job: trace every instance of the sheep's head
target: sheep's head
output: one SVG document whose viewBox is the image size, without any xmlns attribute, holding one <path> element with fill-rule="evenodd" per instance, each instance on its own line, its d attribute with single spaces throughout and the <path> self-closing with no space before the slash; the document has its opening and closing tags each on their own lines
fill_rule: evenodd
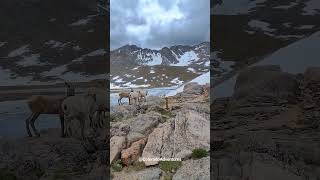
<svg viewBox="0 0 320 180">
<path fill-rule="evenodd" d="M 67 86 L 67 91 L 66 95 L 69 96 L 74 96 L 75 94 L 75 87 L 73 86 L 69 83 L 65 82 L 66 88 Z"/>
</svg>

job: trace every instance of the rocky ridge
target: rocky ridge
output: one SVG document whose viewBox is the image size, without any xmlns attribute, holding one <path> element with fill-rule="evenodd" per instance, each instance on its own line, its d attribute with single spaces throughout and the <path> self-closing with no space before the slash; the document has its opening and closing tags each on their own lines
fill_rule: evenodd
<svg viewBox="0 0 320 180">
<path fill-rule="evenodd" d="M 193 151 L 198 148 L 208 153 L 210 146 L 210 141 L 209 116 L 210 112 L 209 105 L 209 97 L 207 93 L 203 93 L 208 91 L 208 85 L 191 84 L 184 87 L 184 91 L 174 96 L 168 98 L 168 110 L 166 107 L 165 99 L 160 97 L 148 97 L 147 102 L 141 105 L 123 105 L 114 107 L 111 113 L 111 142 L 115 145 L 110 147 L 110 152 L 111 174 L 113 179 L 130 179 L 130 177 L 136 177 L 136 179 L 161 179 L 165 178 L 180 179 L 185 178 L 185 172 L 190 170 L 190 166 L 207 167 L 200 172 L 194 173 L 194 178 L 209 179 L 209 158 L 204 156 L 198 160 L 192 157 Z M 183 162 L 139 161 L 139 158 L 181 158 Z M 134 112 L 123 110 L 135 108 Z"/>
<path fill-rule="evenodd" d="M 211 105 L 211 142 L 214 150 L 211 154 L 212 158 L 212 169 L 211 176 L 214 179 L 228 178 L 237 179 L 262 179 L 266 176 L 271 179 L 316 179 L 320 177 L 319 165 L 320 159 L 318 157 L 320 141 L 318 141 L 319 133 L 318 129 L 319 125 L 318 117 L 319 113 L 318 103 L 319 86 L 319 68 L 315 67 L 310 67 L 302 74 L 290 74 L 282 71 L 279 66 L 272 65 L 268 66 L 261 66 L 251 67 L 239 74 L 234 89 L 234 93 L 231 97 L 215 99 Z"/>
</svg>

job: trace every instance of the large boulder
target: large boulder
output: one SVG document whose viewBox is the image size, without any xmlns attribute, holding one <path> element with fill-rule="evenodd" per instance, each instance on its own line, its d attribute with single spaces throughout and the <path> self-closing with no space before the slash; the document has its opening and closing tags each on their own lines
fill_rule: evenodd
<svg viewBox="0 0 320 180">
<path fill-rule="evenodd" d="M 159 180 L 161 176 L 162 173 L 160 169 L 158 168 L 148 168 L 140 171 L 124 172 L 115 172 L 113 175 L 112 179 L 115 180 Z"/>
<path fill-rule="evenodd" d="M 130 119 L 130 123 L 128 125 L 130 130 L 127 136 L 127 144 L 129 147 L 131 143 L 145 137 L 150 133 L 151 133 L 154 128 L 158 125 L 161 120 L 162 117 L 161 114 L 154 112 L 150 112 L 146 114 L 141 114 L 138 116 L 132 119 Z"/>
<path fill-rule="evenodd" d="M 204 91 L 204 89 L 202 85 L 198 84 L 199 83 L 191 82 L 193 83 L 189 83 L 184 86 L 182 94 L 185 95 L 199 95 L 203 93 Z"/>
<path fill-rule="evenodd" d="M 237 156 L 232 158 L 228 157 L 220 159 L 213 159 L 211 163 L 212 179 L 223 179 L 227 177 L 233 177 L 233 179 L 247 179 L 262 180 L 266 179 L 279 180 L 287 179 L 294 180 L 301 180 L 305 178 L 299 176 L 289 168 L 282 163 L 278 161 L 274 158 L 268 155 L 259 154 L 251 152 L 241 152 Z"/>
<path fill-rule="evenodd" d="M 86 149 L 83 145 L 84 142 L 73 138 L 61 138 L 59 129 L 50 129 L 47 133 L 42 132 L 41 138 L 25 138 L 14 140 L 0 140 L 0 169 L 5 169 L 18 179 L 24 179 L 28 180 L 37 179 L 50 179 L 57 175 L 64 176 L 65 179 L 69 179 L 73 177 L 75 172 L 80 176 L 88 175 L 89 169 L 83 167 L 89 167 L 96 157 L 96 153 L 88 153 Z"/>
<path fill-rule="evenodd" d="M 280 66 L 272 65 L 265 66 L 257 66 L 249 68 L 238 75 L 234 89 L 233 99 L 237 100 L 237 101 L 245 99 L 246 101 L 250 100 L 263 99 L 274 99 L 272 100 L 286 99 L 287 100 L 295 97 L 298 90 L 298 83 L 295 76 L 291 74 L 281 71 Z"/>
<path fill-rule="evenodd" d="M 119 106 L 112 106 L 112 108 L 110 110 L 110 120 L 113 121 L 119 121 L 121 120 L 130 118 L 135 116 L 140 113 L 141 113 L 141 108 L 139 106 L 135 105 L 121 105 Z"/>
<path fill-rule="evenodd" d="M 319 83 L 320 81 L 320 67 L 309 67 L 309 69 L 308 67 L 304 73 L 304 81 L 308 83 Z"/>
<path fill-rule="evenodd" d="M 197 160 L 188 160 L 184 162 L 183 163 L 182 167 L 179 168 L 173 177 L 172 180 L 178 180 L 193 179 L 206 180 L 210 180 L 210 159 L 209 157 L 205 157 Z"/>
<path fill-rule="evenodd" d="M 110 164 L 116 159 L 117 159 L 122 149 L 125 148 L 125 144 L 126 140 L 125 137 L 121 136 L 113 136 L 112 138 L 111 136 L 110 143 Z"/>
<path fill-rule="evenodd" d="M 142 151 L 145 145 L 146 141 L 146 139 L 142 139 L 133 143 L 132 144 L 129 148 L 122 151 L 121 154 L 121 159 L 123 164 L 127 166 L 138 160 L 142 153 Z"/>
<path fill-rule="evenodd" d="M 111 122 L 111 126 L 110 131 L 111 136 L 127 136 L 127 134 L 128 134 L 130 130 L 130 126 L 126 123 L 122 122 Z"/>
<path fill-rule="evenodd" d="M 143 152 L 142 157 L 145 158 L 157 158 L 164 157 L 171 158 L 169 157 L 181 158 L 185 158 L 189 157 L 192 151 L 197 148 L 200 148 L 208 150 L 210 149 L 210 123 L 209 118 L 205 118 L 199 113 L 195 111 L 188 111 L 184 110 L 179 112 L 176 117 L 163 124 L 157 128 L 149 135 L 148 140 Z M 144 163 L 148 166 L 157 164 L 159 162 L 153 161 L 147 161 Z"/>
</svg>

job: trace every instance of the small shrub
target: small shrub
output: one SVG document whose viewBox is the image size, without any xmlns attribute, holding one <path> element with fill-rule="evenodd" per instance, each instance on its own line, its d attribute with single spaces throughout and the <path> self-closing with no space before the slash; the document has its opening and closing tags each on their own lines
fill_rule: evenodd
<svg viewBox="0 0 320 180">
<path fill-rule="evenodd" d="M 181 167 L 182 163 L 181 161 L 160 161 L 159 164 L 160 169 L 166 172 L 170 172 L 175 171 L 173 172 L 177 171 L 178 168 Z"/>
<path fill-rule="evenodd" d="M 137 161 L 133 163 L 132 167 L 135 171 L 139 171 L 145 169 L 146 167 L 144 163 L 145 162 L 141 162 Z"/>
<path fill-rule="evenodd" d="M 164 180 L 172 180 L 172 176 L 166 175 L 164 176 Z"/>
<path fill-rule="evenodd" d="M 112 169 L 118 172 L 121 171 L 122 171 L 123 167 L 121 161 L 122 160 L 118 160 L 113 163 L 112 164 Z"/>
<path fill-rule="evenodd" d="M 191 158 L 192 157 L 194 159 L 198 159 L 208 156 L 208 152 L 206 150 L 202 149 L 194 149 L 192 152 Z"/>
</svg>

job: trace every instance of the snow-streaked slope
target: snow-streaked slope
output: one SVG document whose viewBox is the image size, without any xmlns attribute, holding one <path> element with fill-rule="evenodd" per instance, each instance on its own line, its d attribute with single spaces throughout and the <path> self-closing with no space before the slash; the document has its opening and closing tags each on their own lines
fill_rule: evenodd
<svg viewBox="0 0 320 180">
<path fill-rule="evenodd" d="M 306 38 L 289 45 L 289 46 L 280 49 L 266 58 L 251 66 L 264 65 L 279 65 L 283 71 L 296 74 L 297 73 L 303 73 L 308 67 L 315 66 L 320 66 L 320 59 L 319 61 L 320 55 L 320 31 L 319 31 Z M 228 97 L 232 96 L 237 76 L 237 75 L 231 78 L 216 86 L 213 91 L 214 98 Z"/>
<path fill-rule="evenodd" d="M 211 14 L 218 15 L 231 15 L 246 14 L 250 12 L 254 8 L 259 6 L 267 0 L 254 0 L 256 1 L 248 0 L 223 0 L 222 4 L 221 5 L 219 4 L 212 8 L 211 10 Z"/>
<path fill-rule="evenodd" d="M 320 1 L 318 0 L 309 0 L 306 4 L 306 5 L 303 10 L 303 12 L 304 10 L 303 15 L 314 15 L 319 13 L 320 15 Z"/>
<path fill-rule="evenodd" d="M 283 71 L 291 73 L 303 73 L 307 67 L 314 66 L 320 66 L 320 31 L 313 34 L 309 37 L 296 42 L 292 44 L 277 51 L 271 55 L 259 62 L 254 65 L 280 65 Z"/>
<path fill-rule="evenodd" d="M 171 66 L 188 66 L 192 61 L 196 61 L 200 59 L 198 57 L 197 55 L 194 51 L 190 51 L 185 53 L 179 58 L 178 59 L 178 63 L 174 64 L 171 64 Z"/>
<path fill-rule="evenodd" d="M 194 82 L 200 84 L 200 85 L 204 85 L 208 83 L 209 85 L 210 81 L 210 72 L 207 72 L 188 82 L 179 87 L 178 88 L 167 93 L 165 96 L 173 96 L 183 91 L 184 87 L 186 84 Z"/>
</svg>

